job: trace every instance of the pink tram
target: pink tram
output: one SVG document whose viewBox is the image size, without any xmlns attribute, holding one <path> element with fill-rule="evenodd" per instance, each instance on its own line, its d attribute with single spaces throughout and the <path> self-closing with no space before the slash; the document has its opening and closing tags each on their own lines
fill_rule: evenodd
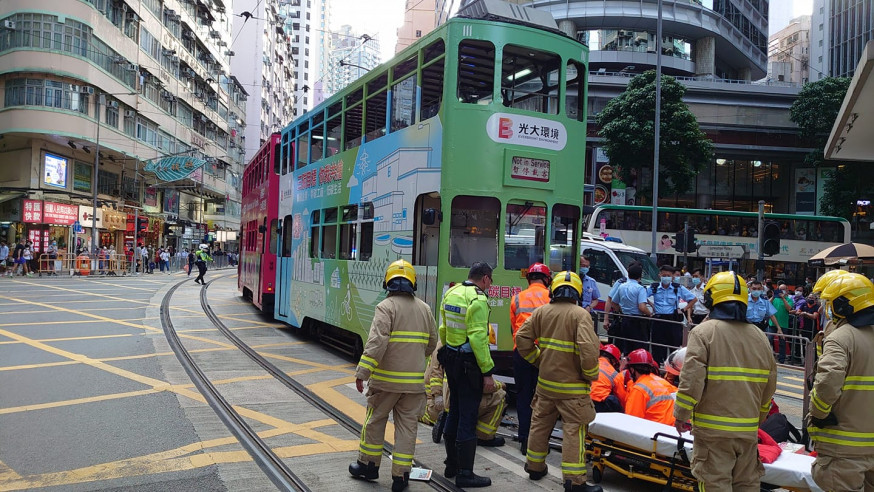
<svg viewBox="0 0 874 492">
<path fill-rule="evenodd" d="M 273 133 L 247 165 L 243 177 L 241 229 L 241 252 L 239 264 L 238 287 L 245 299 L 249 300 L 265 313 L 273 315 L 276 279 L 276 255 L 278 224 L 277 218 L 279 194 L 279 153 L 280 133 Z"/>
</svg>

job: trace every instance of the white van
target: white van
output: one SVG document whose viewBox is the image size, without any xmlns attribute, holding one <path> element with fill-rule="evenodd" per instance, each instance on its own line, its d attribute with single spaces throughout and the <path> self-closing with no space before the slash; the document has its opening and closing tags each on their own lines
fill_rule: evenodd
<svg viewBox="0 0 874 492">
<path fill-rule="evenodd" d="M 641 283 L 647 285 L 658 281 L 659 275 L 658 268 L 652 259 L 644 250 L 618 242 L 607 240 L 584 232 L 580 247 L 581 255 L 587 258 L 590 263 L 589 276 L 596 280 L 601 295 L 596 309 L 602 310 L 608 294 L 613 283 L 620 278 L 627 278 L 627 267 L 634 261 L 639 262 L 643 268 Z"/>
</svg>

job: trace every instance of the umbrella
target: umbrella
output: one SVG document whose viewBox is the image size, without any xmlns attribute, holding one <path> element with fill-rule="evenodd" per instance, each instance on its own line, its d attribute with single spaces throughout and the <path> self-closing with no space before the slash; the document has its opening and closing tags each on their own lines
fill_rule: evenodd
<svg viewBox="0 0 874 492">
<path fill-rule="evenodd" d="M 857 243 L 846 243 L 824 249 L 809 259 L 809 264 L 815 266 L 829 264 L 829 265 L 837 263 L 843 260 L 874 260 L 874 246 Z"/>
</svg>

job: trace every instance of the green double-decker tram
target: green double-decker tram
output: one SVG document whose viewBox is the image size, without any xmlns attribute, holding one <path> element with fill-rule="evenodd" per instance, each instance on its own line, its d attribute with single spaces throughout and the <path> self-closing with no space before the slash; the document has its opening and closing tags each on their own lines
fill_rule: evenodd
<svg viewBox="0 0 874 492">
<path fill-rule="evenodd" d="M 543 261 L 554 271 L 577 270 L 584 180 L 588 48 L 551 27 L 510 19 L 476 19 L 455 17 L 283 129 L 281 138 L 278 267 L 275 317 L 355 354 L 360 353 L 377 303 L 384 298 L 382 278 L 386 265 L 402 257 L 417 267 L 419 296 L 436 310 L 444 291 L 454 282 L 464 281 L 472 263 L 483 260 L 495 268 L 490 296 L 493 355 L 500 368 L 508 369 L 513 343 L 509 320 L 511 296 L 527 286 L 523 273 L 532 262 Z"/>
</svg>

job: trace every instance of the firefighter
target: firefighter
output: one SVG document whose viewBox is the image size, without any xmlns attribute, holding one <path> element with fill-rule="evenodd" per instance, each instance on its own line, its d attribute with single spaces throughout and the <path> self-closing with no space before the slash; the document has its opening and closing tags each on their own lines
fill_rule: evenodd
<svg viewBox="0 0 874 492">
<path fill-rule="evenodd" d="M 673 394 L 677 389 L 659 375 L 658 366 L 654 361 L 651 354 L 644 349 L 637 349 L 628 354 L 626 367 L 633 383 L 628 390 L 625 405 L 625 414 L 668 425 L 673 425 L 675 420 L 673 416 L 674 404 Z"/>
<path fill-rule="evenodd" d="M 418 417 L 426 401 L 423 380 L 427 356 L 435 349 L 437 342 L 436 324 L 429 306 L 414 296 L 416 285 L 416 274 L 412 264 L 400 259 L 387 266 L 383 286 L 388 296 L 377 305 L 364 351 L 356 370 L 356 389 L 363 393 L 364 381 L 368 380 L 367 409 L 359 446 L 358 461 L 348 466 L 352 477 L 377 480 L 383 448 L 385 430 L 388 414 L 392 412 L 395 431 L 392 459 L 392 492 L 398 492 L 407 488 L 415 447 Z"/>
<path fill-rule="evenodd" d="M 824 490 L 847 491 L 874 490 L 874 421 L 871 417 L 871 409 L 874 404 L 874 361 L 871 356 L 874 351 L 874 286 L 864 275 L 849 273 L 833 280 L 822 292 L 822 299 L 826 302 L 836 327 L 825 339 L 810 397 L 808 428 L 817 456 L 812 467 L 813 480 Z"/>
<path fill-rule="evenodd" d="M 435 426 L 432 430 L 432 440 L 439 445 L 441 441 L 449 408 L 445 407 L 446 397 L 449 393 L 443 369 L 437 360 L 436 353 L 431 359 L 425 378 L 427 389 L 427 401 L 425 413 L 420 419 L 421 422 Z M 502 382 L 495 381 L 495 391 L 488 393 L 484 392 L 479 407 L 479 418 L 476 428 L 478 446 L 499 447 L 505 444 L 504 438 L 496 435 L 498 426 L 506 408 L 506 391 Z"/>
<path fill-rule="evenodd" d="M 710 492 L 758 492 L 764 469 L 757 457 L 757 430 L 768 414 L 772 397 L 776 388 L 776 362 L 766 336 L 757 326 L 746 321 L 748 293 L 747 283 L 734 272 L 719 272 L 705 284 L 704 304 L 710 311 L 709 319 L 690 330 L 674 411 L 676 429 L 681 433 L 692 428 L 695 438 L 691 470 L 703 490 Z"/>
<path fill-rule="evenodd" d="M 488 319 L 490 310 L 486 293 L 492 284 L 492 268 L 484 262 L 475 262 L 470 268 L 467 280 L 449 288 L 443 298 L 440 308 L 441 324 L 439 328 L 440 339 L 443 346 L 438 353 L 438 360 L 444 368 L 450 393 L 450 405 L 444 434 L 447 457 L 444 475 L 448 478 L 455 477 L 456 485 L 461 488 L 485 487 L 491 485 L 490 478 L 478 476 L 473 472 L 477 443 L 476 429 L 479 407 L 483 393 L 494 392 L 495 382 L 492 376 L 494 365 L 490 352 Z"/>
<path fill-rule="evenodd" d="M 621 356 L 619 349 L 613 343 L 600 346 L 599 369 L 599 376 L 597 380 L 592 382 L 591 391 L 591 397 L 596 413 L 609 412 L 624 412 L 624 406 L 626 398 L 624 374 L 619 372 Z"/>
<path fill-rule="evenodd" d="M 533 413 L 525 469 L 532 480 L 538 480 L 547 474 L 546 456 L 548 452 L 549 438 L 557 417 L 561 416 L 563 429 L 562 458 L 562 474 L 565 491 L 601 492 L 601 486 L 591 486 L 586 483 L 585 443 L 585 426 L 595 418 L 595 412 L 590 396 L 590 384 L 599 376 L 598 355 L 600 342 L 594 332 L 592 319 L 589 313 L 577 305 L 582 294 L 582 282 L 576 273 L 564 271 L 555 275 L 551 285 L 551 302 L 536 310 L 517 332 L 517 348 L 522 357 L 539 367 L 538 382 L 532 404 Z"/>
<path fill-rule="evenodd" d="M 670 353 L 664 363 L 665 373 L 665 379 L 675 387 L 679 385 L 679 376 L 682 370 L 686 352 L 686 348 L 684 347 Z"/>
<path fill-rule="evenodd" d="M 534 263 L 527 270 L 526 277 L 529 285 L 527 289 L 514 296 L 510 304 L 510 318 L 514 344 L 513 360 L 514 378 L 517 391 L 516 401 L 518 424 L 518 437 L 522 454 L 526 454 L 527 444 L 531 421 L 531 402 L 534 395 L 538 374 L 537 367 L 523 359 L 516 348 L 516 334 L 521 326 L 531 315 L 535 309 L 549 303 L 549 286 L 551 282 L 551 274 L 549 268 L 541 263 Z"/>
<path fill-rule="evenodd" d="M 197 267 L 199 273 L 194 282 L 204 285 L 204 276 L 207 270 L 206 261 L 213 261 L 213 260 L 208 253 L 209 246 L 205 244 L 200 244 L 198 250 L 195 254 L 195 264 Z"/>
</svg>

